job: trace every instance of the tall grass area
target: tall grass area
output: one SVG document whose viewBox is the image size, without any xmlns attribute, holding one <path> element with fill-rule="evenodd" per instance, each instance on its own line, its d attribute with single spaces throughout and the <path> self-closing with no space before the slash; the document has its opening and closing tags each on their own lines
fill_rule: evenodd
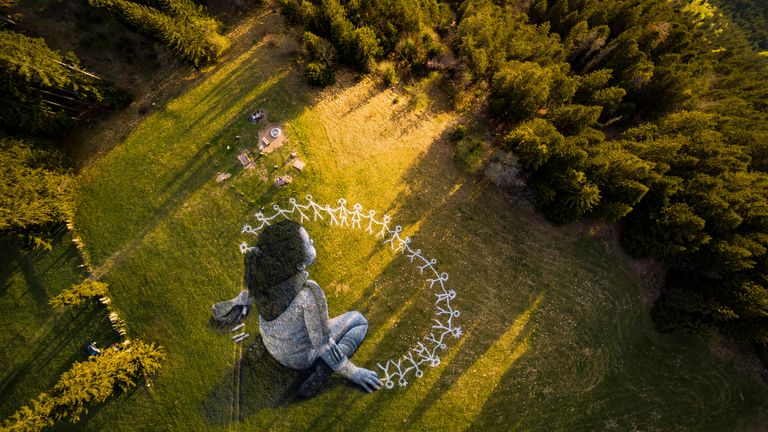
<svg viewBox="0 0 768 432">
<path fill-rule="evenodd" d="M 425 104 L 410 104 L 408 93 L 382 88 L 370 78 L 356 83 L 348 76 L 319 94 L 307 88 L 293 62 L 297 36 L 283 31 L 272 16 L 262 25 L 269 33 L 188 91 L 163 105 L 111 152 L 83 170 L 75 218 L 76 229 L 132 333 L 165 346 L 168 360 L 152 387 L 109 402 L 77 426 L 78 430 L 507 430 L 750 430 L 768 421 L 768 390 L 751 369 L 701 340 L 656 334 L 648 317 L 647 286 L 610 239 L 575 227 L 553 228 L 524 205 L 516 205 L 457 170 L 447 136 L 457 121 L 434 96 Z M 425 254 L 437 259 L 440 270 L 450 274 L 465 334 L 441 354 L 442 364 L 404 388 L 367 394 L 337 379 L 316 398 L 298 402 L 285 392 L 296 376 L 255 353 L 242 352 L 209 324 L 211 304 L 235 296 L 242 285 L 241 226 L 263 207 L 307 194 L 332 205 L 339 196 L 392 216 Z M 309 273 L 326 291 L 332 316 L 354 308 L 369 318 L 370 333 L 354 360 L 367 368 L 404 353 L 431 325 L 434 298 L 427 283 L 407 261 L 360 232 L 331 227 L 319 220 L 306 225 L 318 248 L 318 260 Z M 257 160 L 255 169 L 243 171 L 234 157 L 241 146 L 256 145 L 255 128 L 246 118 L 256 108 L 266 109 L 271 121 L 283 122 L 289 141 L 281 149 Z M 309 164 L 301 174 L 284 165 L 293 150 Z M 295 181 L 281 190 L 271 186 L 276 175 L 292 173 Z M 258 319 L 251 315 L 244 331 L 258 333 Z M 227 171 L 234 176 L 221 184 L 214 181 L 218 173 Z"/>
</svg>

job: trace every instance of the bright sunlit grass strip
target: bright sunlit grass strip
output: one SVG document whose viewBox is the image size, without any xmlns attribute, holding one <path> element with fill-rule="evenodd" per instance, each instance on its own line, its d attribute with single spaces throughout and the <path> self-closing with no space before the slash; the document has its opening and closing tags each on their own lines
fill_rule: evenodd
<svg viewBox="0 0 768 432">
<path fill-rule="evenodd" d="M 521 337 L 525 328 L 538 308 L 544 297 L 543 293 L 538 295 L 528 308 L 520 314 L 504 333 L 493 344 L 487 351 L 483 353 L 437 402 L 433 404 L 415 426 L 420 429 L 434 429 L 436 425 L 445 424 L 446 429 L 461 431 L 471 425 L 502 379 L 504 375 L 514 364 L 521 357 L 531 348 L 530 333 Z M 446 413 L 461 412 L 460 416 L 446 416 Z"/>
</svg>

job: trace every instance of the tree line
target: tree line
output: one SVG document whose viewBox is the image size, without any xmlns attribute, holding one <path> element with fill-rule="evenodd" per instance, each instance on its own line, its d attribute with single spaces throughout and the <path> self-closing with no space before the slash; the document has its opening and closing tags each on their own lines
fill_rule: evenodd
<svg viewBox="0 0 768 432">
<path fill-rule="evenodd" d="M 68 132 L 77 122 L 79 118 L 97 107 L 121 107 L 128 101 L 127 95 L 96 76 L 82 69 L 76 56 L 72 53 L 62 54 L 48 47 L 43 39 L 31 37 L 9 30 L 0 28 L 0 170 L 2 174 L 0 193 L 0 233 L 20 236 L 32 245 L 47 247 L 46 232 L 55 225 L 70 219 L 72 212 L 71 197 L 74 187 L 74 180 L 67 159 L 55 142 Z"/>
<path fill-rule="evenodd" d="M 51 427 L 64 420 L 75 423 L 88 411 L 89 406 L 102 403 L 118 391 L 125 393 L 150 376 L 158 372 L 165 355 L 164 348 L 138 340 L 133 340 L 102 349 L 100 354 L 90 356 L 87 361 L 75 362 L 69 370 L 63 373 L 50 392 L 41 394 L 27 405 L 20 408 L 10 417 L 2 422 L 3 431 L 35 432 Z M 108 285 L 101 281 L 86 279 L 80 283 L 71 286 L 49 300 L 50 305 L 57 308 L 94 304 L 98 301 L 106 305 L 110 315 L 117 314 L 110 307 L 108 297 Z"/>
<path fill-rule="evenodd" d="M 13 31 L 13 20 L 0 21 L 0 157 L 3 175 L 0 191 L 0 233 L 19 235 L 34 245 L 47 245 L 45 232 L 57 224 L 71 219 L 71 196 L 75 181 L 65 157 L 57 144 L 81 119 L 101 110 L 122 108 L 130 102 L 131 95 L 83 68 L 74 52 L 62 53 L 49 47 L 44 40 Z M 200 68 L 216 63 L 230 42 L 221 34 L 222 25 L 201 6 L 190 0 L 89 0 L 90 6 L 105 8 L 136 29 L 163 42 L 181 59 Z M 16 0 L 3 0 L 0 4 L 0 13 L 7 13 L 15 4 Z"/>
<path fill-rule="evenodd" d="M 684 328 L 702 331 L 716 327 L 768 346 L 768 70 L 767 59 L 756 52 L 762 45 L 757 26 L 732 21 L 749 13 L 753 23 L 766 15 L 762 2 L 739 0 L 726 8 L 727 14 L 705 0 L 539 0 L 527 1 L 473 0 L 437 2 L 306 0 L 279 0 L 282 15 L 303 28 L 307 79 L 322 86 L 333 82 L 333 61 L 339 61 L 361 72 L 370 71 L 378 59 L 396 60 L 401 72 L 443 71 L 457 109 L 485 106 L 489 127 L 501 132 L 489 165 L 497 171 L 523 172 L 533 202 L 554 223 L 567 223 L 586 218 L 619 222 L 622 244 L 635 256 L 660 258 L 669 266 L 664 290 L 651 312 L 659 330 Z M 460 158 L 474 172 L 483 151 L 476 138 L 458 136 Z"/>
<path fill-rule="evenodd" d="M 650 0 L 534 0 L 526 14 L 514 14 L 509 7 L 482 0 L 463 1 L 454 45 L 469 72 L 456 81 L 462 90 L 486 83 L 488 112 L 508 131 L 500 143 L 501 151 L 511 151 L 528 174 L 528 184 L 537 205 L 549 219 L 559 224 L 586 218 L 620 221 L 623 245 L 635 256 L 659 258 L 668 264 L 665 289 L 651 312 L 658 328 L 704 331 L 715 326 L 763 345 L 768 345 L 768 182 L 766 166 L 768 127 L 768 67 L 737 28 L 731 29 L 728 18 L 707 2 L 665 2 Z"/>
<path fill-rule="evenodd" d="M 209 14 L 204 7 L 188 0 L 88 0 L 91 6 L 105 9 L 136 30 L 159 41 L 170 48 L 179 58 L 199 67 L 205 67 L 216 63 L 229 45 L 229 41 L 221 33 L 223 26 L 217 19 Z"/>
<path fill-rule="evenodd" d="M 427 52 L 434 57 L 439 51 L 435 30 L 444 31 L 451 25 L 452 13 L 449 5 L 435 0 L 408 1 L 404 0 L 383 1 L 345 2 L 337 0 L 310 1 L 306 0 L 278 0 L 281 14 L 290 22 L 304 28 L 304 45 L 308 60 L 305 66 L 305 75 L 309 82 L 318 85 L 327 85 L 335 81 L 333 65 L 338 61 L 360 72 L 370 72 L 378 61 L 390 55 L 395 55 L 419 66 L 426 62 Z"/>
<path fill-rule="evenodd" d="M 133 388 L 144 378 L 157 372 L 165 355 L 163 349 L 137 340 L 128 345 L 112 348 L 105 348 L 100 355 L 91 357 L 85 361 L 75 363 L 68 371 L 64 372 L 49 393 L 42 393 L 27 405 L 22 407 L 3 423 L 3 430 L 17 432 L 35 432 L 51 427 L 56 423 L 65 420 L 75 423 L 87 412 L 90 405 L 101 403 L 118 391 L 126 392 Z"/>
</svg>

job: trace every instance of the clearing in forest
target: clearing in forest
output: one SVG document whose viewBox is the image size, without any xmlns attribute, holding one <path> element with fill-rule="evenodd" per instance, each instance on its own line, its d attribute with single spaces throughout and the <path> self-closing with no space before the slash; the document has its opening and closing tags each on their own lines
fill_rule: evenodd
<svg viewBox="0 0 768 432">
<path fill-rule="evenodd" d="M 458 120 L 434 94 L 422 104 L 429 82 L 409 89 L 383 89 L 376 79 L 342 76 L 339 84 L 320 92 L 306 87 L 295 64 L 296 36 L 273 14 L 244 37 L 254 38 L 252 46 L 229 59 L 183 93 L 161 104 L 108 153 L 83 169 L 75 223 L 95 267 L 110 286 L 114 304 L 135 334 L 164 346 L 169 357 L 151 389 L 141 389 L 97 408 L 77 427 L 86 430 L 399 430 L 485 430 L 515 427 L 533 430 L 702 430 L 751 429 L 766 421 L 768 394 L 764 385 L 732 358 L 711 352 L 702 341 L 655 333 L 642 295 L 648 288 L 611 240 L 571 227 L 552 227 L 524 206 L 514 206 L 502 195 L 456 170 L 447 136 Z M 208 324 L 211 304 L 235 296 L 242 284 L 241 229 L 263 207 L 311 194 L 319 203 L 335 204 L 338 197 L 390 215 L 451 277 L 464 335 L 443 351 L 441 364 L 407 386 L 366 395 L 338 380 L 311 401 L 281 400 L 281 380 L 265 372 L 232 367 L 240 354 L 228 337 L 215 332 Z M 355 308 L 368 316 L 371 331 L 354 360 L 365 367 L 402 354 L 430 328 L 434 306 L 430 289 L 406 261 L 367 236 L 321 223 L 306 223 L 318 249 L 318 261 L 309 271 L 327 292 L 331 315 Z M 234 136 L 253 137 L 254 126 L 247 117 L 256 108 L 268 110 L 271 120 L 284 125 L 289 142 L 255 161 L 256 169 L 243 171 L 235 157 L 242 146 L 257 145 Z M 284 163 L 294 151 L 308 166 L 299 174 Z M 281 189 L 272 188 L 274 177 L 291 172 L 295 181 Z M 255 335 L 259 323 L 254 315 L 246 321 L 246 331 Z M 214 180 L 221 171 L 234 175 L 219 184 Z"/>
</svg>

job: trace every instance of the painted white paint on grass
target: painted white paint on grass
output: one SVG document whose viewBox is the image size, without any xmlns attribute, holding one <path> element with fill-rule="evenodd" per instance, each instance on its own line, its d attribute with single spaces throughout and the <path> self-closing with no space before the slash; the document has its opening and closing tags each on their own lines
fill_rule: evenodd
<svg viewBox="0 0 768 432">
<path fill-rule="evenodd" d="M 436 265 L 438 260 L 426 258 L 420 249 L 412 249 L 410 237 L 401 238 L 402 227 L 398 225 L 390 229 L 391 217 L 385 214 L 381 219 L 376 219 L 374 210 L 364 211 L 362 205 L 356 204 L 350 209 L 346 206 L 347 202 L 344 198 L 337 200 L 338 206 L 321 205 L 314 201 L 312 195 L 306 195 L 307 204 L 299 204 L 295 198 L 290 198 L 286 209 L 274 203 L 271 215 L 267 216 L 262 212 L 256 213 L 257 226 L 252 226 L 246 223 L 242 229 L 242 233 L 256 235 L 266 226 L 283 219 L 289 219 L 298 222 L 324 220 L 335 226 L 361 230 L 389 245 L 392 250 L 405 256 L 419 271 L 434 293 L 435 312 L 432 326 L 417 344 L 399 357 L 376 363 L 382 372 L 382 381 L 388 390 L 396 386 L 404 387 L 408 385 L 408 380 L 411 375 L 419 379 L 424 375 L 424 366 L 437 367 L 440 363 L 439 350 L 446 350 L 448 339 L 461 337 L 462 329 L 453 322 L 461 314 L 452 304 L 456 297 L 456 291 L 447 287 L 449 276 L 446 272 L 438 272 Z M 240 244 L 241 253 L 247 253 L 251 248 L 246 241 Z"/>
</svg>

